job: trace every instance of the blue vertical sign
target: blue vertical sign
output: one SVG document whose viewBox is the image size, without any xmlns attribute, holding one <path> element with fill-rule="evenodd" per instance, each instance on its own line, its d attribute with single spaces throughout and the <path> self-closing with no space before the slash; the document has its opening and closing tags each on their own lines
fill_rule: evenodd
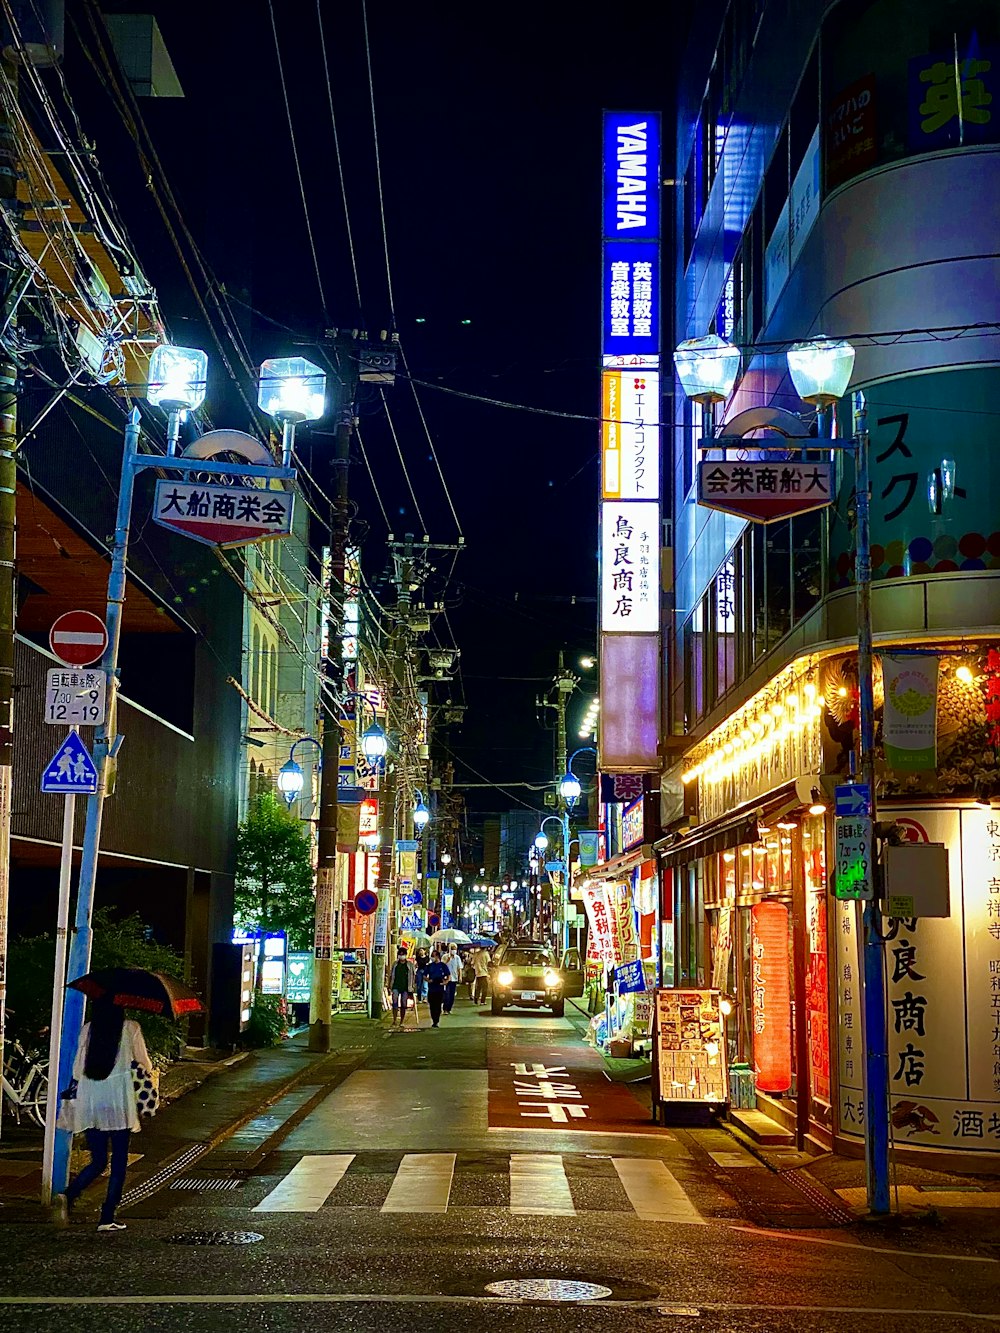
<svg viewBox="0 0 1000 1333">
<path fill-rule="evenodd" d="M 605 111 L 604 116 L 603 170 L 603 234 L 606 239 L 615 237 L 634 240 L 658 240 L 660 236 L 659 178 L 660 166 L 660 122 L 658 114 L 615 111 Z"/>
</svg>

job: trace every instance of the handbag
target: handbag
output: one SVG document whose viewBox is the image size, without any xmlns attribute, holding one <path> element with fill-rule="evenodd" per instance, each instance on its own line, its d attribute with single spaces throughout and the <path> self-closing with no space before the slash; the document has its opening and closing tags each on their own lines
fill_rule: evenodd
<svg viewBox="0 0 1000 1333">
<path fill-rule="evenodd" d="M 72 1133 L 76 1132 L 75 1114 L 77 1102 L 78 1083 L 77 1079 L 71 1079 L 64 1091 L 60 1093 L 56 1124 L 56 1128 Z"/>
<path fill-rule="evenodd" d="M 132 1079 L 138 1113 L 141 1118 L 150 1118 L 155 1115 L 159 1108 L 160 1102 L 158 1071 L 144 1068 L 134 1059 L 131 1064 Z"/>
</svg>

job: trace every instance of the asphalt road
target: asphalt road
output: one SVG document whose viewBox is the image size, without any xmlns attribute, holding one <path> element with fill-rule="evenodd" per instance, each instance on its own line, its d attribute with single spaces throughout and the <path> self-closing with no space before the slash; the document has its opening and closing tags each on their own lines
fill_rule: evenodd
<svg viewBox="0 0 1000 1333">
<path fill-rule="evenodd" d="M 129 1228 L 119 1235 L 98 1235 L 89 1205 L 66 1231 L 29 1223 L 1 1226 L 0 1321 L 5 1330 L 79 1330 L 83 1333 L 156 1333 L 176 1330 L 407 1333 L 411 1330 L 529 1333 L 651 1330 L 898 1331 L 957 1330 L 1000 1323 L 1000 1264 L 988 1254 L 960 1253 L 927 1235 L 911 1242 L 854 1228 L 789 1231 L 748 1222 L 738 1156 L 725 1169 L 707 1154 L 720 1143 L 719 1131 L 650 1131 L 640 1105 L 628 1121 L 631 1093 L 609 1084 L 569 1023 L 532 1015 L 493 1017 L 462 1003 L 438 1031 L 384 1032 L 354 1071 L 307 1115 L 293 1117 L 275 1148 L 273 1114 L 255 1144 L 253 1127 L 200 1161 L 193 1173 L 121 1213 Z M 538 1302 L 536 1293 L 490 1295 L 489 1283 L 552 1278 L 604 1288 L 590 1304 Z M 195 1243 L 217 1233 L 250 1232 L 260 1238 L 249 1244 Z M 625 1112 L 631 1133 L 594 1132 Z"/>
</svg>

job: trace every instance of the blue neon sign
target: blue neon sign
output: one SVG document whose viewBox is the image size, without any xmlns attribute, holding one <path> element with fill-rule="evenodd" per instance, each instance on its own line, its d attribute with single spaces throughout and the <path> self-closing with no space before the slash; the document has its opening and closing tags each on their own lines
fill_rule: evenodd
<svg viewBox="0 0 1000 1333">
<path fill-rule="evenodd" d="M 605 241 L 603 248 L 603 322 L 602 354 L 658 353 L 659 348 L 659 245 L 655 242 Z"/>
<path fill-rule="evenodd" d="M 660 119 L 657 113 L 610 111 L 604 113 L 603 166 L 603 233 L 605 237 L 638 240 L 658 239 L 660 234 Z"/>
</svg>

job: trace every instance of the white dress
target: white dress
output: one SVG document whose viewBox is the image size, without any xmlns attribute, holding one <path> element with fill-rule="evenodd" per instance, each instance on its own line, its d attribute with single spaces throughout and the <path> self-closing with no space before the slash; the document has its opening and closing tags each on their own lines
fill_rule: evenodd
<svg viewBox="0 0 1000 1333">
<path fill-rule="evenodd" d="M 126 1018 L 115 1064 L 105 1080 L 92 1080 L 85 1075 L 84 1066 L 90 1030 L 89 1022 L 83 1026 L 72 1075 L 78 1082 L 76 1098 L 62 1103 L 59 1126 L 77 1133 L 91 1128 L 110 1132 L 127 1128 L 137 1132 L 140 1128 L 131 1068 L 133 1060 L 146 1070 L 153 1068 L 139 1024 Z"/>
</svg>

